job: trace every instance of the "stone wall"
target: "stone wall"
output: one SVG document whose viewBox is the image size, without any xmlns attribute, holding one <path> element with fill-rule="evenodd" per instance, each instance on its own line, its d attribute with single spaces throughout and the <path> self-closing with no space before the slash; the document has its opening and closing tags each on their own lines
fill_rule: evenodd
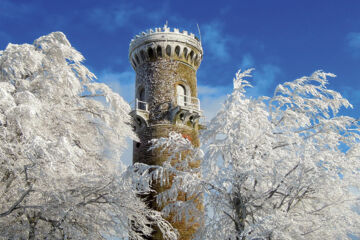
<svg viewBox="0 0 360 240">
<path fill-rule="evenodd" d="M 169 110 L 176 105 L 176 84 L 182 84 L 186 86 L 190 92 L 189 96 L 197 97 L 196 74 L 195 70 L 184 63 L 174 60 L 164 58 L 166 59 L 160 59 L 156 61 L 149 61 L 144 63 L 136 69 L 136 96 L 139 97 L 140 89 L 145 88 L 145 99 L 148 104 L 150 113 L 148 122 L 149 124 L 170 123 L 171 120 L 169 114 Z"/>
<path fill-rule="evenodd" d="M 134 142 L 133 151 L 133 163 L 140 162 L 152 165 L 160 165 L 169 158 L 169 154 L 160 154 L 160 150 L 155 150 L 149 151 L 150 145 L 149 141 L 154 138 L 167 137 L 171 131 L 180 133 L 191 141 L 195 146 L 199 146 L 198 132 L 200 127 L 197 120 L 193 122 L 181 120 L 181 116 L 178 111 L 176 99 L 176 87 L 178 83 L 186 88 L 187 96 L 197 98 L 197 92 L 196 71 L 200 64 L 202 57 L 202 50 L 200 42 L 192 35 L 186 34 L 179 35 L 175 32 L 168 33 L 161 32 L 144 34 L 131 42 L 129 55 L 130 61 L 136 72 L 136 78 L 135 95 L 139 100 L 141 91 L 145 89 L 145 101 L 148 105 L 148 109 L 149 113 L 147 119 L 143 119 L 144 122 L 136 125 L 137 130 L 140 142 Z M 180 240 L 191 239 L 191 236 L 202 223 L 195 223 L 191 219 L 186 223 L 184 219 L 180 221 L 175 221 L 171 215 L 168 219 L 176 229 L 180 232 Z M 163 206 L 157 206 L 155 199 L 156 192 L 144 197 L 151 208 L 161 210 Z M 152 188 L 158 193 L 163 191 L 171 186 L 161 186 L 155 183 Z M 151 239 L 162 239 L 160 232 L 155 227 L 155 231 Z M 190 199 L 192 196 L 181 193 L 178 198 L 180 200 Z M 199 210 L 203 211 L 202 199 L 197 201 L 197 206 Z M 193 164 L 193 167 L 200 167 L 200 162 Z"/>
</svg>

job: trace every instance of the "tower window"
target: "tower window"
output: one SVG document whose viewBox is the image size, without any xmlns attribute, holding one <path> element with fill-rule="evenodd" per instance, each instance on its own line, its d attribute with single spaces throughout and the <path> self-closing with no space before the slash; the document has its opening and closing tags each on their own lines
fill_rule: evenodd
<svg viewBox="0 0 360 240">
<path fill-rule="evenodd" d="M 195 54 L 194 61 L 195 66 L 198 66 L 199 64 L 198 60 L 198 56 L 199 55 Z"/>
<path fill-rule="evenodd" d="M 150 59 L 154 59 L 155 58 L 153 49 L 150 47 L 148 49 L 148 55 Z"/>
<path fill-rule="evenodd" d="M 156 50 L 157 52 L 157 57 L 162 57 L 162 50 L 161 46 L 158 46 Z"/>
<path fill-rule="evenodd" d="M 169 56 L 171 56 L 171 46 L 169 45 L 167 45 L 166 50 L 166 54 Z"/>
<path fill-rule="evenodd" d="M 179 58 L 180 54 L 180 47 L 178 46 L 176 46 L 175 51 L 176 54 Z"/>
<path fill-rule="evenodd" d="M 139 102 L 140 100 L 139 105 L 139 109 L 146 110 L 145 101 L 145 90 L 146 89 L 142 88 L 139 93 Z"/>
<path fill-rule="evenodd" d="M 185 106 L 186 104 L 186 90 L 184 86 L 179 84 L 177 86 L 176 84 L 177 100 L 177 104 L 180 106 Z"/>
<path fill-rule="evenodd" d="M 194 55 L 194 51 L 191 51 L 189 55 L 190 56 L 190 60 L 192 60 Z"/>
<path fill-rule="evenodd" d="M 188 56 L 187 55 L 188 51 L 187 48 L 184 48 L 183 53 L 184 53 L 184 57 L 186 60 Z"/>
</svg>

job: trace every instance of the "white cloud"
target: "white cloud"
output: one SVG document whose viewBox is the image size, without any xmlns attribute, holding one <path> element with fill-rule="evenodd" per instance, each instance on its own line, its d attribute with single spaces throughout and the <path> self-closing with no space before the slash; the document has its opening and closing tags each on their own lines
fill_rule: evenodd
<svg viewBox="0 0 360 240">
<path fill-rule="evenodd" d="M 139 21 L 136 21 L 139 19 L 154 23 L 159 22 L 163 19 L 168 15 L 168 8 L 166 4 L 162 4 L 156 11 L 148 11 L 141 6 L 135 4 L 127 3 L 123 3 L 107 8 L 97 8 L 91 9 L 88 13 L 88 20 L 99 26 L 104 30 L 109 32 L 113 32 L 121 28 L 129 28 L 136 26 L 135 23 Z M 169 17 L 173 19 L 173 16 Z"/>
<path fill-rule="evenodd" d="M 349 47 L 353 48 L 360 49 L 360 33 L 358 32 L 352 32 L 347 35 L 347 42 Z"/>
<path fill-rule="evenodd" d="M 218 22 L 212 22 L 214 23 L 207 24 L 203 26 L 201 30 L 202 30 L 203 36 L 202 40 L 207 50 L 209 55 L 214 58 L 216 58 L 221 61 L 227 61 L 230 59 L 229 48 L 229 42 L 231 39 L 231 37 L 223 32 L 222 26 L 223 25 Z"/>
<path fill-rule="evenodd" d="M 346 37 L 347 44 L 353 55 L 353 56 L 357 57 L 360 56 L 360 32 L 350 32 Z"/>
<path fill-rule="evenodd" d="M 0 13 L 0 18 L 6 17 L 7 18 L 20 18 L 27 14 L 34 12 L 34 8 L 35 8 L 34 4 L 26 2 L 24 3 L 14 3 L 13 1 L 5 0 L 1 0 L 0 3 L 0 9 L 1 15 Z"/>
<path fill-rule="evenodd" d="M 206 120 L 206 121 L 210 121 L 216 114 L 220 109 L 225 100 L 228 93 L 231 93 L 233 87 L 229 86 L 213 86 L 199 85 L 198 88 L 198 92 L 201 103 L 201 107 L 204 113 Z"/>
<path fill-rule="evenodd" d="M 215 117 L 218 112 L 222 106 L 227 97 L 227 95 L 220 95 L 215 97 L 213 96 L 206 96 L 202 98 L 201 103 L 201 107 L 203 111 L 205 118 L 205 119 L 208 123 L 213 117 Z"/>
<path fill-rule="evenodd" d="M 249 79 L 249 80 L 253 87 L 246 89 L 248 97 L 249 96 L 257 97 L 262 96 L 269 96 L 275 88 L 276 80 L 278 76 L 283 72 L 278 66 L 271 64 L 255 64 L 255 60 L 251 54 L 244 54 L 239 67 L 243 70 L 250 68 L 255 67 L 255 69 L 252 73 L 253 77 Z"/>
<path fill-rule="evenodd" d="M 119 28 L 127 25 L 127 24 L 132 16 L 137 14 L 142 9 L 140 8 L 129 8 L 125 6 L 122 7 L 118 9 L 112 10 L 111 10 L 99 8 L 92 9 L 89 14 L 89 19 L 93 22 L 97 24 L 102 28 L 107 31 L 114 31 Z"/>
<path fill-rule="evenodd" d="M 272 92 L 275 88 L 276 83 L 276 79 L 281 75 L 282 71 L 279 67 L 273 64 L 256 64 L 254 57 L 248 53 L 243 55 L 240 65 L 240 68 L 243 70 L 254 67 L 256 69 L 252 73 L 253 77 L 248 79 L 253 87 L 246 89 L 248 97 L 249 96 L 257 97 L 262 96 L 268 96 L 272 94 Z"/>
<path fill-rule="evenodd" d="M 240 64 L 240 66 L 242 69 L 246 69 L 249 68 L 254 67 L 255 62 L 253 56 L 250 54 L 245 54 L 244 56 L 243 54 L 242 60 Z"/>
<path fill-rule="evenodd" d="M 99 74 L 98 79 L 98 81 L 101 82 L 105 83 L 115 92 L 116 92 L 123 97 L 126 101 L 131 102 L 134 100 L 135 84 L 135 72 L 132 71 L 116 72 L 109 70 L 104 70 Z"/>
<path fill-rule="evenodd" d="M 198 94 L 201 96 L 218 95 L 223 93 L 227 91 L 228 89 L 228 87 L 220 86 L 215 86 L 199 85 L 197 89 L 198 90 Z"/>
<path fill-rule="evenodd" d="M 274 88 L 275 90 L 276 79 L 282 72 L 280 68 L 278 66 L 271 64 L 266 64 L 262 65 L 253 72 L 253 80 L 250 79 L 250 81 L 253 86 L 253 88 L 248 88 L 247 91 L 247 95 L 256 97 L 261 96 L 267 96 L 272 95 Z"/>
</svg>

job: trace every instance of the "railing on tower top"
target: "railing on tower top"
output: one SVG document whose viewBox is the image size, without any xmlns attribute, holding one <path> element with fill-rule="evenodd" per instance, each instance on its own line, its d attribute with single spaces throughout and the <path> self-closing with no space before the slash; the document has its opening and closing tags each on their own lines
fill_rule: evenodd
<svg viewBox="0 0 360 240">
<path fill-rule="evenodd" d="M 183 106 L 194 110 L 201 111 L 200 108 L 200 101 L 199 99 L 195 97 L 191 97 L 186 95 L 177 95 L 177 105 L 179 106 Z"/>
<path fill-rule="evenodd" d="M 136 98 L 135 101 L 132 102 L 131 105 L 134 104 L 132 107 L 133 110 L 141 110 L 149 112 L 148 111 L 148 103 L 144 101 L 140 101 L 140 100 Z"/>
</svg>

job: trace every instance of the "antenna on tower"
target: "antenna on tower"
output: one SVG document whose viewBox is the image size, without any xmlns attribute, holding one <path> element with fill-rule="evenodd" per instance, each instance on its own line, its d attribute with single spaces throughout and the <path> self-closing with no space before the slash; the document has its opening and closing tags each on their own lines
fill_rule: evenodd
<svg viewBox="0 0 360 240">
<path fill-rule="evenodd" d="M 198 22 L 197 24 L 198 31 L 199 33 L 200 43 L 202 43 L 201 36 L 200 28 Z"/>
</svg>

